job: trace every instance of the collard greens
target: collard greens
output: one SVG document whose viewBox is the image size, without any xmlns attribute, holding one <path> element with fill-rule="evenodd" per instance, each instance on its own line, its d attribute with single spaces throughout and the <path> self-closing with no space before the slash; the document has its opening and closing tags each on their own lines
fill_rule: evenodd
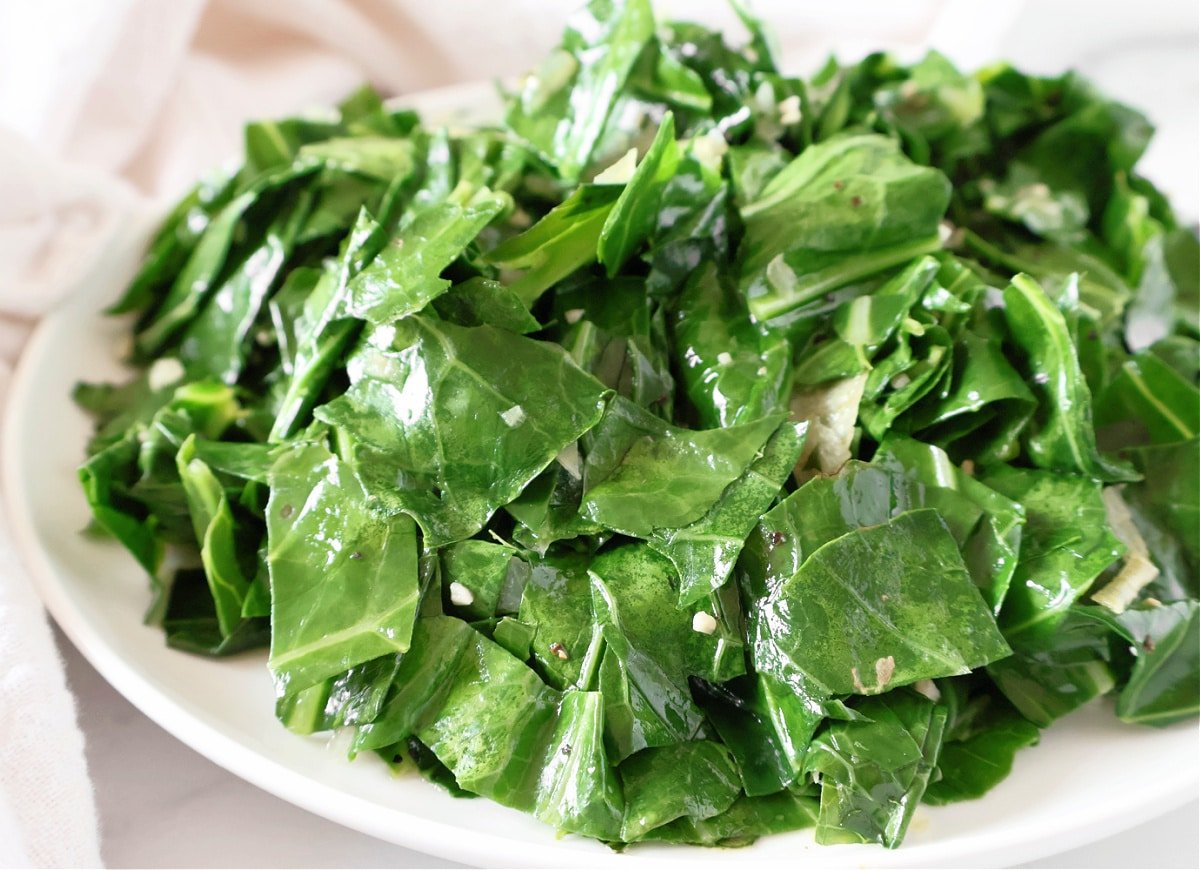
<svg viewBox="0 0 1200 870">
<path fill-rule="evenodd" d="M 1001 63 L 969 75 L 935 52 L 909 67 L 881 54 L 798 78 L 777 68 L 761 23 L 734 4 L 751 37 L 743 47 L 698 24 L 656 21 L 648 0 L 592 0 L 551 55 L 508 96 L 502 123 L 474 129 L 431 127 L 364 88 L 329 117 L 251 123 L 240 169 L 204 178 L 169 214 L 115 313 L 131 317 L 133 378 L 125 385 L 80 385 L 75 398 L 98 424 L 79 475 L 97 528 L 124 544 L 153 581 L 152 618 L 174 648 L 217 657 L 268 646 L 279 719 L 296 734 L 353 728 L 353 746 L 450 789 L 530 813 L 555 829 L 623 846 L 643 840 L 728 846 L 811 825 L 819 842 L 900 845 L 917 805 L 978 798 L 1006 776 L 1044 726 L 1101 695 L 1131 727 L 1166 727 L 1200 710 L 1200 347 L 1197 240 L 1136 166 L 1151 134 L 1146 120 L 1072 74 L 1036 78 Z"/>
</svg>

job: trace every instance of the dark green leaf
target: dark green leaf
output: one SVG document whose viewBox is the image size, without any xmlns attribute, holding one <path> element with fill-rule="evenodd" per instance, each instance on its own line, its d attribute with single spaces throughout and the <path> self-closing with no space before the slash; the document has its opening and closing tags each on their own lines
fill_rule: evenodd
<svg viewBox="0 0 1200 870">
<path fill-rule="evenodd" d="M 749 298 L 751 311 L 759 320 L 769 320 L 856 279 L 908 261 L 940 246 L 936 232 L 949 199 L 949 183 L 938 171 L 913 164 L 901 154 L 895 141 L 877 135 L 852 135 L 809 147 L 772 180 L 754 202 L 741 204 L 741 214 L 747 230 L 738 254 L 742 262 L 742 285 Z"/>
<path fill-rule="evenodd" d="M 659 213 L 659 205 L 665 186 L 673 175 L 679 160 L 679 152 L 675 139 L 674 117 L 669 112 L 661 122 L 657 135 L 606 218 L 598 240 L 597 258 L 605 267 L 609 278 L 614 277 L 623 265 L 656 226 Z"/>
<path fill-rule="evenodd" d="M 1030 379 L 1039 407 L 1028 435 L 1024 439 L 1030 460 L 1038 467 L 1060 472 L 1082 474 L 1108 481 L 1130 480 L 1135 474 L 1127 465 L 1102 456 L 1097 447 L 1092 421 L 1092 398 L 1079 366 L 1079 360 L 1063 317 L 1038 284 L 1026 275 L 1018 275 L 1004 292 L 1005 312 L 1011 339 L 1023 356 L 1022 372 Z"/>
<path fill-rule="evenodd" d="M 479 233 L 505 206 L 507 198 L 482 188 L 461 203 L 448 200 L 418 211 L 378 255 L 347 283 L 347 311 L 354 316 L 378 325 L 392 322 L 418 312 L 450 286 L 451 282 L 439 275 L 457 258 Z"/>
<path fill-rule="evenodd" d="M 978 697 L 979 711 L 973 710 L 969 727 L 963 728 L 956 724 L 949 732 L 938 759 L 938 774 L 929 785 L 924 798 L 925 804 L 938 805 L 981 797 L 1009 775 L 1016 753 L 1021 749 L 1038 743 L 1039 729 L 1002 699 L 989 695 Z"/>
<path fill-rule="evenodd" d="M 651 547 L 671 560 L 680 578 L 679 606 L 689 606 L 723 585 L 728 578 L 747 538 L 760 518 L 771 506 L 794 468 L 803 446 L 807 430 L 806 424 L 783 423 L 779 426 L 741 476 L 728 485 L 716 502 L 700 518 L 685 526 L 653 531 L 646 540 Z"/>
<path fill-rule="evenodd" d="M 1029 721 L 1040 727 L 1046 727 L 1056 719 L 1108 692 L 1115 686 L 1115 680 L 1108 663 L 1108 641 L 1106 628 L 1071 611 L 1059 622 L 1053 633 L 1027 646 L 1018 646 L 1013 656 L 990 665 L 987 670 L 989 675 L 1006 698 Z"/>
<path fill-rule="evenodd" d="M 418 599 L 415 526 L 404 516 L 379 517 L 369 509 L 367 492 L 352 470 L 321 446 L 299 444 L 282 453 L 270 471 L 271 496 L 267 512 L 268 546 L 272 601 L 272 637 L 270 666 L 281 694 L 291 693 L 379 656 L 408 649 Z"/>
<path fill-rule="evenodd" d="M 1200 713 L 1200 607 L 1194 599 L 1156 606 L 1138 606 L 1117 615 L 1097 607 L 1081 608 L 1081 612 L 1109 627 L 1128 642 L 1135 661 L 1132 672 L 1117 698 L 1117 715 L 1124 721 L 1161 727 L 1191 719 Z"/>
<path fill-rule="evenodd" d="M 412 514 L 422 526 L 428 547 L 468 538 L 480 529 L 497 508 L 513 500 L 557 455 L 599 420 L 607 398 L 601 385 L 574 365 L 560 347 L 524 338 L 489 326 L 466 328 L 413 316 L 390 327 L 377 328 L 348 362 L 352 385 L 346 395 L 317 410 L 319 418 L 349 431 L 362 445 L 357 458 L 373 497 Z"/>
<path fill-rule="evenodd" d="M 1119 558 L 1125 549 L 1110 530 L 1099 484 L 1084 478 L 1016 468 L 994 467 L 981 477 L 984 484 L 1024 506 L 1026 518 L 1017 564 L 1000 618 L 1006 639 L 1024 644 L 1048 636 L 1067 613 L 1073 602 L 1086 592 L 1096 577 Z"/>
<path fill-rule="evenodd" d="M 725 489 L 744 473 L 781 421 L 780 415 L 733 427 L 698 432 L 670 427 L 625 401 L 614 402 L 598 427 L 584 469 L 586 485 L 581 510 L 586 517 L 627 534 L 644 537 L 659 529 L 678 528 L 700 520 L 719 498 Z"/>
<path fill-rule="evenodd" d="M 756 669 L 784 680 L 797 674 L 816 689 L 838 694 L 875 694 L 919 680 L 964 673 L 1010 654 L 964 564 L 953 537 L 935 510 L 915 510 L 873 527 L 852 531 L 817 549 L 803 561 L 798 571 L 760 604 L 754 651 Z"/>
<path fill-rule="evenodd" d="M 791 351 L 785 337 L 767 331 L 752 321 L 743 301 L 732 289 L 724 286 L 714 265 L 707 264 L 694 271 L 676 305 L 673 321 L 675 360 L 683 376 L 683 384 L 704 428 L 733 425 L 752 421 L 783 409 L 788 394 L 791 365 Z"/>
<path fill-rule="evenodd" d="M 820 844 L 877 842 L 892 849 L 899 845 L 935 770 L 946 722 L 946 709 L 913 692 L 893 692 L 857 705 L 861 720 L 833 723 L 814 741 L 810 754 L 809 769 L 820 775 L 821 803 L 815 838 Z"/>
<path fill-rule="evenodd" d="M 620 768 L 620 776 L 628 797 L 620 838 L 627 842 L 641 838 L 658 827 L 680 818 L 699 821 L 711 818 L 729 809 L 739 793 L 740 785 L 732 759 L 724 746 L 711 741 L 680 742 L 666 747 L 646 749 L 625 761 Z"/>
</svg>

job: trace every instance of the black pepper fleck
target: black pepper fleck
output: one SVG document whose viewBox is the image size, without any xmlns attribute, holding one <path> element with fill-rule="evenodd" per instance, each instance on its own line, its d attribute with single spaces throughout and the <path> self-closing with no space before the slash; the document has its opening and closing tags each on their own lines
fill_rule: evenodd
<svg viewBox="0 0 1200 870">
<path fill-rule="evenodd" d="M 568 756 L 571 754 L 572 748 L 570 744 L 563 744 L 561 751 L 562 755 Z"/>
<path fill-rule="evenodd" d="M 850 202 L 853 207 L 857 207 L 861 205 L 863 201 L 860 196 L 855 195 L 851 198 Z"/>
<path fill-rule="evenodd" d="M 355 550 L 350 554 L 349 558 L 353 560 L 361 560 L 363 557 L 363 552 Z"/>
<path fill-rule="evenodd" d="M 294 512 L 293 506 L 289 504 L 286 504 L 281 507 L 280 512 L 281 517 L 285 519 L 290 518 Z"/>
</svg>

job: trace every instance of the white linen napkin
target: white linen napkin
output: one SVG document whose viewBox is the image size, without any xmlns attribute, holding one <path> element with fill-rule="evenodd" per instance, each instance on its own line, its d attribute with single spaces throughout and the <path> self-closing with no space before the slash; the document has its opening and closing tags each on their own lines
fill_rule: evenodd
<svg viewBox="0 0 1200 870">
<path fill-rule="evenodd" d="M 462 81 L 515 75 L 537 61 L 556 41 L 572 4 L 547 0 L 460 0 L 433 4 L 411 0 L 170 0 L 41 0 L 0 5 L 0 404 L 15 359 L 32 325 L 80 281 L 97 257 L 129 224 L 159 212 L 203 170 L 237 153 L 242 122 L 334 102 L 366 80 L 393 94 Z M 776 27 L 787 69 L 809 72 L 831 49 L 848 59 L 882 47 L 912 53 L 931 41 L 958 62 L 970 65 L 1005 54 L 1052 72 L 1153 23 L 1161 30 L 1190 33 L 1190 53 L 1172 72 L 1177 83 L 1190 57 L 1191 75 L 1178 87 L 1157 89 L 1156 121 L 1183 118 L 1163 152 L 1195 149 L 1195 20 L 1172 0 L 1144 0 L 1131 12 L 1093 8 L 1081 23 L 1064 0 L 1028 5 L 1021 0 L 962 5 L 941 0 L 810 2 L 759 0 L 755 9 Z M 101 862 L 95 808 L 74 708 L 46 620 L 0 521 L 0 866 L 93 866 Z M 735 16 L 722 0 L 658 2 L 660 12 L 734 27 Z M 1141 94 L 1129 92 L 1128 69 L 1109 63 L 1111 85 L 1125 83 L 1125 98 L 1155 98 L 1153 76 Z M 1194 175 L 1172 187 L 1195 213 Z"/>
</svg>

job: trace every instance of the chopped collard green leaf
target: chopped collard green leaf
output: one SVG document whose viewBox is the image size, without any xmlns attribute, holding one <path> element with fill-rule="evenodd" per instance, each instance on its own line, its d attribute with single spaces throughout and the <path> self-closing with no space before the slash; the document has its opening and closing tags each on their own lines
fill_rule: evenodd
<svg viewBox="0 0 1200 870">
<path fill-rule="evenodd" d="M 1166 728 L 1200 712 L 1200 340 L 1197 238 L 1136 166 L 1152 132 L 1143 117 L 1073 75 L 1034 77 L 1002 64 L 966 74 L 936 52 L 909 66 L 880 54 L 798 78 L 778 69 L 765 27 L 735 2 L 748 43 L 694 23 L 657 20 L 648 0 L 592 0 L 487 127 L 432 128 L 364 88 L 326 117 L 249 124 L 241 168 L 202 180 L 169 214 L 114 313 L 132 315 L 134 377 L 126 384 L 79 385 L 74 398 L 97 422 L 79 474 L 97 531 L 121 542 L 152 579 L 155 619 L 173 648 L 217 657 L 266 647 L 279 720 L 295 734 L 352 728 L 354 753 L 370 749 L 450 790 L 524 811 L 557 830 L 624 847 L 644 841 L 729 847 L 808 826 L 819 843 L 900 844 L 918 805 L 979 798 L 1010 773 L 1016 753 L 1061 715 L 1108 694 L 1122 722 Z"/>
</svg>

